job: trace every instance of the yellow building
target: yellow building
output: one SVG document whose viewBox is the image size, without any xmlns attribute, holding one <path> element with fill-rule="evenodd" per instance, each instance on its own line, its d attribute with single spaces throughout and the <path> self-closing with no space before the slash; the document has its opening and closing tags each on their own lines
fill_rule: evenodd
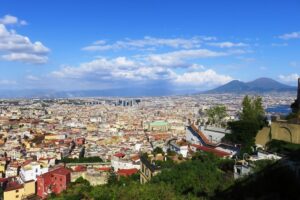
<svg viewBox="0 0 300 200">
<path fill-rule="evenodd" d="M 61 140 L 66 139 L 66 135 L 64 134 L 48 134 L 50 135 L 45 135 L 45 140 Z"/>
<path fill-rule="evenodd" d="M 4 173 L 5 171 L 6 160 L 0 160 L 0 173 Z"/>
<path fill-rule="evenodd" d="M 160 173 L 160 168 L 158 166 L 154 165 L 147 159 L 142 156 L 140 158 L 141 162 L 140 175 L 140 183 L 143 184 L 151 180 L 153 176 L 158 175 L 156 174 Z"/>
<path fill-rule="evenodd" d="M 20 200 L 25 199 L 31 196 L 35 195 L 35 181 L 32 180 L 32 181 L 25 182 L 23 185 L 19 184 L 21 185 L 8 186 L 8 187 L 4 192 L 4 200 Z"/>
</svg>

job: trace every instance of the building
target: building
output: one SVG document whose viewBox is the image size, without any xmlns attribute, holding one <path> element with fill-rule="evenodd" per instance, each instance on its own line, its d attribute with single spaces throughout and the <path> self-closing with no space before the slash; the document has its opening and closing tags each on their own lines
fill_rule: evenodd
<svg viewBox="0 0 300 200">
<path fill-rule="evenodd" d="M 144 127 L 146 130 L 151 131 L 168 131 L 170 128 L 170 126 L 168 122 L 164 121 L 153 121 L 155 122 L 146 123 Z"/>
<path fill-rule="evenodd" d="M 132 169 L 134 168 L 139 170 L 140 168 L 140 162 L 139 160 L 135 160 L 127 159 L 125 158 L 125 154 L 121 153 L 115 153 L 111 160 L 111 165 L 114 171 L 116 172 L 120 169 Z"/>
<path fill-rule="evenodd" d="M 175 152 L 180 155 L 181 155 L 185 158 L 187 157 L 188 151 L 188 147 L 187 143 L 183 141 L 178 141 L 177 143 L 176 139 L 172 139 L 174 140 L 170 140 L 167 144 L 167 149 Z"/>
<path fill-rule="evenodd" d="M 60 167 L 56 169 L 48 172 L 37 177 L 37 195 L 43 199 L 47 197 L 49 194 L 53 193 L 58 194 L 67 189 L 68 184 L 71 182 L 71 174 L 69 170 L 63 167 Z"/>
<path fill-rule="evenodd" d="M 193 152 L 201 151 L 199 152 L 206 152 L 211 153 L 217 156 L 218 157 L 223 158 L 230 157 L 231 155 L 230 153 L 216 149 L 216 148 L 209 147 L 193 144 L 192 145 L 191 143 L 190 148 Z"/>
<path fill-rule="evenodd" d="M 237 161 L 234 166 L 234 179 L 238 179 L 244 176 L 251 174 L 253 171 L 254 166 L 252 165 L 248 162 L 244 160 L 239 160 L 241 161 Z"/>
<path fill-rule="evenodd" d="M 3 193 L 4 200 L 17 200 L 26 199 L 34 195 L 35 195 L 36 185 L 35 186 L 35 181 L 32 180 L 32 181 L 25 182 L 24 184 L 20 184 L 16 182 L 13 182 L 9 183 Z"/>
<path fill-rule="evenodd" d="M 148 159 L 141 156 L 140 161 L 141 159 L 140 176 L 140 183 L 143 184 L 151 180 L 151 178 L 159 173 L 160 173 L 160 167 L 155 165 L 156 164 L 152 164 Z"/>
<path fill-rule="evenodd" d="M 32 180 L 36 181 L 37 177 L 38 176 L 47 172 L 48 172 L 48 168 L 45 164 L 45 166 L 43 166 L 39 163 L 35 162 L 29 162 L 22 166 L 20 170 L 20 176 L 23 182 L 26 182 Z"/>
<path fill-rule="evenodd" d="M 216 143 L 210 139 L 200 130 L 194 125 L 193 124 L 189 126 L 187 126 L 186 133 L 186 141 L 190 143 L 191 144 L 199 145 L 201 146 L 208 147 L 208 149 L 206 147 L 206 150 L 210 149 L 215 149 L 212 151 L 219 150 L 225 152 L 230 153 L 231 156 L 235 155 L 239 150 L 239 149 L 238 145 L 234 145 L 221 142 Z M 210 131 L 212 130 L 211 128 Z"/>
</svg>

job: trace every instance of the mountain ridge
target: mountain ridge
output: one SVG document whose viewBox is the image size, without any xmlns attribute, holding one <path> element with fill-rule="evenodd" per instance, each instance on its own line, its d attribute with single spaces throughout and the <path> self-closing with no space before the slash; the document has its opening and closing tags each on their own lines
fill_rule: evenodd
<svg viewBox="0 0 300 200">
<path fill-rule="evenodd" d="M 255 93 L 276 92 L 287 92 L 296 91 L 297 87 L 287 85 L 270 78 L 262 77 L 248 82 L 244 82 L 237 80 L 233 80 L 223 85 L 208 91 L 202 92 L 207 94 L 228 93 Z"/>
</svg>

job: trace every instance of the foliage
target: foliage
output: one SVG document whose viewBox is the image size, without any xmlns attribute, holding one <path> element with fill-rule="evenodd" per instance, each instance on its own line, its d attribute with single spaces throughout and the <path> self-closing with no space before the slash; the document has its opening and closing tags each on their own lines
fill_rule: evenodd
<svg viewBox="0 0 300 200">
<path fill-rule="evenodd" d="M 176 152 L 169 149 L 167 151 L 167 155 L 170 156 L 174 156 L 178 154 Z"/>
<path fill-rule="evenodd" d="M 219 122 L 227 116 L 226 108 L 225 106 L 217 105 L 219 106 L 215 106 L 210 108 L 206 111 L 206 114 L 211 122 L 213 123 L 217 123 Z"/>
<path fill-rule="evenodd" d="M 70 185 L 70 189 L 57 196 L 48 198 L 58 200 L 64 199 L 77 200 L 82 199 L 109 200 L 113 199 L 124 200 L 168 200 L 201 199 L 212 197 L 217 192 L 225 189 L 232 185 L 233 178 L 228 176 L 218 167 L 224 161 L 211 154 L 201 153 L 197 153 L 193 159 L 179 164 L 174 164 L 173 161 L 167 161 L 170 166 L 165 168 L 148 183 L 141 185 L 139 182 L 139 176 L 135 175 L 128 177 L 120 177 L 118 180 L 115 175 L 111 174 L 108 184 L 100 186 L 90 186 L 84 179 L 80 178 Z"/>
<path fill-rule="evenodd" d="M 88 163 L 103 162 L 103 161 L 100 157 L 94 156 L 96 157 L 90 157 L 74 158 L 66 158 L 68 157 L 62 158 L 61 162 L 62 161 L 64 163 Z"/>
<path fill-rule="evenodd" d="M 296 144 L 284 141 L 278 140 L 272 139 L 274 140 L 269 141 L 266 145 L 266 146 L 269 152 L 270 151 L 282 154 L 286 154 L 300 149 L 300 144 Z"/>
<path fill-rule="evenodd" d="M 298 105 L 298 103 L 300 100 L 300 99 L 296 99 L 295 102 L 294 101 L 291 105 L 292 113 L 294 113 L 298 115 L 300 113 L 300 109 Z"/>
<path fill-rule="evenodd" d="M 254 174 L 238 181 L 228 189 L 220 192 L 212 199 L 236 200 L 245 199 L 299 199 L 299 192 L 300 182 L 292 171 L 291 172 L 289 167 L 285 167 L 281 165 L 276 163 L 271 165 L 262 160 L 262 164 L 266 165 L 266 167 L 262 166 L 260 170 Z"/>
<path fill-rule="evenodd" d="M 242 111 L 240 114 L 240 119 L 243 121 L 252 121 L 259 122 L 263 121 L 265 112 L 263 106 L 261 97 L 255 97 L 251 98 L 247 95 L 246 95 L 243 100 L 242 103 Z"/>
<path fill-rule="evenodd" d="M 157 147 L 153 150 L 153 154 L 155 154 L 153 155 L 160 154 L 164 155 L 164 152 L 162 148 L 161 147 Z"/>
<path fill-rule="evenodd" d="M 259 172 L 265 169 L 270 166 L 276 162 L 275 160 L 271 160 L 267 159 L 265 160 L 261 160 L 255 161 L 254 166 L 255 164 L 254 171 L 255 172 Z"/>
<path fill-rule="evenodd" d="M 251 98 L 247 96 L 245 96 L 242 103 L 242 111 L 240 114 L 240 121 L 229 122 L 228 125 L 232 132 L 232 134 L 226 134 L 223 140 L 229 142 L 236 144 L 241 144 L 241 149 L 238 155 L 242 156 L 245 153 L 252 153 L 252 148 L 255 144 L 255 138 L 257 133 L 262 127 L 266 125 L 266 122 L 264 116 L 264 111 L 262 103 L 262 98 L 260 97 Z"/>
<path fill-rule="evenodd" d="M 173 159 L 168 158 L 164 161 L 156 160 L 155 162 L 156 166 L 158 166 L 162 169 L 169 168 L 173 167 L 175 165 L 177 164 L 172 160 Z"/>
<path fill-rule="evenodd" d="M 151 184 L 167 183 L 171 184 L 175 191 L 184 196 L 203 197 L 209 197 L 214 195 L 216 191 L 225 189 L 227 187 L 231 184 L 231 181 L 226 179 L 225 173 L 221 171 L 218 167 L 218 158 L 211 154 L 199 153 L 193 160 L 187 161 L 174 166 L 173 168 L 164 170 L 158 176 L 152 177 Z"/>
<path fill-rule="evenodd" d="M 260 126 L 257 122 L 253 121 L 237 121 L 233 122 L 229 122 L 228 125 L 231 130 L 232 130 L 232 134 L 229 134 L 225 135 L 224 139 L 225 141 L 229 141 L 235 144 L 240 144 L 242 149 L 241 150 L 240 154 L 243 155 L 243 153 L 249 153 L 252 151 L 251 147 L 255 145 L 255 138 L 258 131 L 261 127 Z"/>
</svg>

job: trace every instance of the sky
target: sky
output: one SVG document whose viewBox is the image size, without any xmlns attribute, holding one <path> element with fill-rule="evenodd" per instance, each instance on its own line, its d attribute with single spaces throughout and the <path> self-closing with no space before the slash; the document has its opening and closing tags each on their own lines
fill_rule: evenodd
<svg viewBox="0 0 300 200">
<path fill-rule="evenodd" d="M 260 77 L 268 77 L 290 85 L 296 85 L 296 81 L 300 74 L 300 0 L 247 0 L 243 1 L 237 0 L 191 0 L 187 1 L 171 0 L 111 0 L 107 1 L 95 0 L 28 0 L 24 1 L 16 0 L 0 0 L 0 89 L 16 90 L 23 89 L 81 90 L 109 90 L 118 89 L 131 90 L 138 89 L 170 90 L 175 92 L 190 91 L 202 91 L 222 85 L 232 80 L 250 81 Z"/>
</svg>

